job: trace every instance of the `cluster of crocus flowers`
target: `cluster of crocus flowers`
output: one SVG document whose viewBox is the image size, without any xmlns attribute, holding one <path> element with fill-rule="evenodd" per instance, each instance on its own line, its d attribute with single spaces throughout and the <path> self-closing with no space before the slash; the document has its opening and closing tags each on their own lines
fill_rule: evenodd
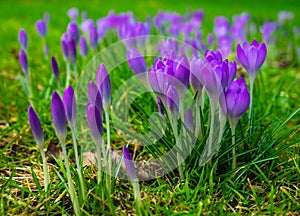
<svg viewBox="0 0 300 216">
<path fill-rule="evenodd" d="M 103 158 L 104 166 L 106 169 L 106 184 L 107 190 L 110 194 L 112 190 L 111 185 L 111 179 L 110 175 L 112 171 L 111 147 L 110 140 L 110 127 L 109 114 L 111 98 L 111 87 L 110 78 L 105 66 L 102 62 L 98 68 L 96 76 L 96 83 L 90 81 L 88 85 L 88 100 L 86 108 L 86 116 L 93 140 L 96 146 L 97 153 L 98 169 L 98 181 L 101 182 L 101 171 L 102 163 L 101 158 Z M 102 114 L 104 110 L 105 121 L 107 130 L 106 131 L 107 144 L 105 147 L 102 135 Z"/>
<path fill-rule="evenodd" d="M 252 112 L 253 88 L 255 77 L 265 60 L 267 51 L 265 43 L 254 41 L 250 44 L 245 42 L 237 47 L 237 61 L 244 66 L 250 76 L 250 95 L 244 78 L 235 79 L 237 67 L 236 63 L 223 58 L 230 55 L 233 42 L 238 41 L 244 41 L 250 18 L 246 13 L 235 17 L 232 27 L 226 17 L 217 17 L 215 21 L 214 32 L 207 35 L 207 42 L 203 42 L 200 30 L 204 14 L 202 10 L 197 11 L 184 17 L 178 14 L 160 12 L 154 19 L 154 26 L 162 33 L 166 32 L 175 37 L 182 35 L 184 40 L 192 48 L 192 56 L 188 58 L 186 46 L 180 46 L 176 39 L 165 39 L 158 47 L 163 58 L 155 58 L 153 65 L 148 68 L 144 56 L 136 49 L 144 46 L 145 38 L 131 38 L 137 36 L 145 36 L 151 33 L 151 21 L 149 17 L 145 23 L 135 19 L 132 13 L 125 13 L 117 14 L 110 12 L 108 16 L 100 19 L 95 22 L 85 16 L 80 26 L 78 19 L 79 10 L 75 8 L 69 10 L 68 14 L 71 20 L 61 38 L 61 45 L 63 57 L 66 62 L 66 88 L 63 94 L 63 100 L 58 92 L 54 91 L 52 95 L 51 111 L 54 127 L 62 147 L 67 176 L 69 191 L 76 215 L 80 215 L 80 208 L 85 200 L 85 189 L 75 132 L 76 118 L 76 102 L 74 89 L 68 84 L 73 77 L 76 82 L 77 74 L 76 63 L 78 59 L 78 47 L 82 57 L 87 57 L 89 47 L 95 55 L 100 44 L 108 30 L 116 30 L 119 39 L 125 39 L 127 62 L 131 71 L 140 78 L 142 73 L 146 73 L 145 79 L 141 80 L 146 87 L 152 90 L 151 94 L 157 102 L 157 108 L 161 116 L 166 115 L 169 119 L 175 142 L 178 146 L 177 162 L 180 179 L 184 179 L 183 159 L 179 153 L 187 150 L 191 153 L 191 149 L 185 149 L 187 142 L 193 142 L 186 138 L 187 134 L 180 134 L 179 128 L 184 127 L 193 133 L 196 138 L 203 138 L 201 116 L 201 112 L 205 107 L 205 94 L 208 95 L 210 112 L 207 125 L 209 132 L 205 148 L 205 162 L 210 161 L 222 142 L 225 125 L 228 118 L 232 132 L 233 154 L 232 168 L 235 168 L 237 163 L 235 145 L 237 123 L 250 104 L 250 116 Z M 102 181 L 102 169 L 106 169 L 106 185 L 108 193 L 112 193 L 111 177 L 112 165 L 110 127 L 111 84 L 109 75 L 105 66 L 102 62 L 98 68 L 94 67 L 97 72 L 95 81 L 90 81 L 87 88 L 88 94 L 88 100 L 86 106 L 86 120 L 97 151 L 98 181 Z M 43 133 L 39 119 L 31 105 L 28 110 L 28 115 L 33 134 L 39 146 L 43 160 L 45 176 L 45 188 L 46 192 L 49 184 L 46 161 L 43 151 L 44 145 Z M 80 183 L 78 189 L 79 200 L 72 178 L 66 147 L 66 138 L 67 122 L 72 134 L 76 165 Z M 28 39 L 25 30 L 21 29 L 19 33 L 19 40 L 21 48 L 19 55 L 20 64 L 27 80 L 29 90 L 29 71 L 27 55 Z M 130 179 L 133 184 L 136 201 L 141 206 L 138 181 L 130 153 L 125 145 L 123 149 L 126 168 Z M 45 39 L 48 30 L 48 18 L 36 22 L 36 31 L 45 41 L 45 53 L 47 56 L 48 50 Z M 51 62 L 51 68 L 58 85 L 58 89 L 61 90 L 59 69 L 57 59 L 52 55 Z M 185 96 L 190 87 L 195 97 L 195 103 L 185 109 Z M 215 42 L 219 51 L 207 50 L 207 47 L 213 47 Z M 198 50 L 205 51 L 203 58 L 199 56 Z M 103 130 L 103 121 L 106 125 L 106 134 Z M 71 66 L 73 66 L 73 74 L 71 74 Z M 106 144 L 104 138 L 104 132 L 106 136 Z M 215 117 L 219 114 L 219 120 Z"/>
</svg>

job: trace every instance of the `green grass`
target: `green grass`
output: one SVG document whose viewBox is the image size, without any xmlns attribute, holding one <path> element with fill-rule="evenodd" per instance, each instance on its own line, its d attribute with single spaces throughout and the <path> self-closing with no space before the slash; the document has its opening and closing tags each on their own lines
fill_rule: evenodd
<svg viewBox="0 0 300 216">
<path fill-rule="evenodd" d="M 35 21 L 41 18 L 44 12 L 49 12 L 51 16 L 47 39 L 50 49 L 50 55 L 58 56 L 59 66 L 63 72 L 65 67 L 61 54 L 60 41 L 61 34 L 65 31 L 68 20 L 66 12 L 72 5 L 88 12 L 88 16 L 95 19 L 105 15 L 113 8 L 116 12 L 133 11 L 137 19 L 144 20 L 147 14 L 154 15 L 158 9 L 176 11 L 182 14 L 197 8 L 205 8 L 204 29 L 206 34 L 212 30 L 213 16 L 220 15 L 230 17 L 234 14 L 247 11 L 259 25 L 265 20 L 275 20 L 280 10 L 294 11 L 295 15 L 292 25 L 300 25 L 300 8 L 297 1 L 274 1 L 268 0 L 253 6 L 253 1 L 231 1 L 232 3 L 217 0 L 212 4 L 207 2 L 187 1 L 155 1 L 122 3 L 115 0 L 109 3 L 69 1 L 61 5 L 58 1 L 45 2 L 41 1 L 1 1 L 0 66 L 0 215 L 33 214 L 50 215 L 72 214 L 73 210 L 70 199 L 66 191 L 66 179 L 57 162 L 48 156 L 51 180 L 50 200 L 44 200 L 43 184 L 42 161 L 37 147 L 32 137 L 27 118 L 27 108 L 29 103 L 18 79 L 21 70 L 17 59 L 19 48 L 17 37 L 20 27 L 26 28 L 29 38 L 29 62 L 33 80 L 36 110 L 40 116 L 45 134 L 46 146 L 51 143 L 58 144 L 51 121 L 50 108 L 50 97 L 45 97 L 49 91 L 56 88 L 55 83 L 48 84 L 51 75 L 49 59 L 44 58 L 41 46 L 42 42 L 35 32 L 34 25 Z M 283 215 L 299 215 L 300 197 L 299 190 L 300 186 L 299 129 L 300 122 L 299 99 L 300 86 L 299 65 L 293 62 L 285 67 L 277 66 L 278 58 L 269 58 L 272 64 L 264 64 L 256 80 L 254 90 L 254 128 L 252 136 L 247 133 L 248 120 L 245 114 L 237 127 L 237 147 L 238 165 L 236 170 L 231 170 L 231 133 L 227 125 L 220 153 L 213 159 L 219 163 L 212 168 L 208 165 L 201 167 L 197 166 L 203 142 L 198 142 L 192 154 L 186 161 L 188 173 L 184 182 L 180 184 L 177 170 L 161 178 L 140 184 L 144 215 L 180 215 L 184 214 L 199 215 L 245 214 L 264 215 L 276 214 Z M 85 215 L 109 214 L 126 215 L 135 213 L 133 191 L 130 183 L 120 180 L 114 180 L 115 190 L 110 199 L 103 200 L 100 195 L 102 189 L 97 186 L 96 166 L 87 166 L 84 170 L 88 200 L 83 210 Z M 138 103 L 131 110 L 132 115 L 130 120 L 134 123 L 137 131 L 144 132 L 148 130 L 146 122 L 149 115 L 156 107 L 147 105 L 151 101 L 151 97 L 146 95 L 147 100 L 143 103 L 143 98 L 137 98 Z M 172 146 L 172 140 L 165 138 L 153 147 L 130 149 L 137 156 L 161 154 L 166 150 L 162 146 L 168 147 Z M 117 86 L 131 75 L 126 65 L 113 73 L 112 84 Z M 119 149 L 126 143 L 113 131 L 112 138 L 114 147 Z M 71 134 L 68 134 L 68 145 L 70 157 L 73 158 Z M 88 59 L 79 61 L 78 70 L 82 70 Z M 209 114 L 204 109 L 204 119 Z M 72 169 L 76 177 L 74 163 Z M 278 44 L 281 48 L 285 41 Z M 89 52 L 89 58 L 93 57 Z M 79 180 L 74 178 L 75 183 Z"/>
</svg>

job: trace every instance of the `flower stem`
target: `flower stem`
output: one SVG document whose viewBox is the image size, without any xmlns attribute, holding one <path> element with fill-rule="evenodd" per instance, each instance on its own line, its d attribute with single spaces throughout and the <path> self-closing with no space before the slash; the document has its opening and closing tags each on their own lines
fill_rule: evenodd
<svg viewBox="0 0 300 216">
<path fill-rule="evenodd" d="M 43 165 L 44 181 L 44 187 L 46 194 L 46 199 L 48 195 L 47 195 L 49 183 L 49 174 L 47 166 L 47 162 L 45 154 L 43 149 L 41 148 L 40 147 L 40 152 L 42 157 Z"/>
<path fill-rule="evenodd" d="M 211 157 L 212 152 L 213 136 L 214 129 L 215 115 L 216 102 L 212 100 L 210 102 L 210 115 L 211 119 L 210 123 L 209 140 L 208 148 L 208 152 L 207 154 L 209 159 L 209 163 L 211 166 L 212 162 Z"/>
<path fill-rule="evenodd" d="M 236 124 L 231 122 L 230 124 L 232 133 L 232 146 L 233 144 L 232 153 L 232 169 L 235 169 L 236 167 L 236 159 L 237 161 L 236 156 L 235 141 L 235 134 Z"/>
<path fill-rule="evenodd" d="M 250 105 L 249 120 L 250 134 L 252 134 L 253 120 L 253 92 L 254 82 L 254 78 L 250 78 Z"/>
<path fill-rule="evenodd" d="M 132 181 L 134 191 L 134 195 L 137 209 L 136 208 L 137 214 L 138 215 L 142 215 L 141 209 L 142 203 L 140 193 L 139 183 L 136 179 L 136 181 Z"/>
<path fill-rule="evenodd" d="M 111 155 L 110 138 L 110 129 L 109 116 L 109 112 L 107 111 L 105 111 L 106 126 L 107 130 L 107 147 L 106 151 L 108 163 L 107 170 L 107 188 L 109 193 L 113 192 L 111 190 L 111 177 L 110 179 L 112 163 L 111 159 Z"/>
<path fill-rule="evenodd" d="M 76 63 L 73 63 L 73 68 L 74 76 L 74 80 L 78 79 L 77 78 L 77 72 Z"/>
<path fill-rule="evenodd" d="M 65 163 L 67 176 L 69 191 L 70 191 L 70 195 L 73 206 L 75 213 L 75 215 L 80 215 L 80 209 L 78 201 L 76 194 L 76 193 L 72 179 L 71 172 L 68 160 L 68 157 L 66 149 L 66 145 L 64 141 L 61 141 L 63 153 L 63 155 Z"/>
<path fill-rule="evenodd" d="M 66 88 L 69 84 L 70 78 L 70 64 L 68 60 L 66 60 L 66 74 L 67 72 L 66 77 Z"/>
<path fill-rule="evenodd" d="M 75 131 L 73 126 L 70 126 L 72 135 L 73 143 L 75 158 L 77 169 L 78 174 L 80 183 L 81 195 L 81 196 L 83 200 L 83 204 L 84 203 L 86 199 L 84 198 L 86 197 L 85 194 L 85 189 L 84 184 L 83 177 L 81 169 L 81 165 L 78 153 L 78 148 L 77 144 Z"/>
</svg>

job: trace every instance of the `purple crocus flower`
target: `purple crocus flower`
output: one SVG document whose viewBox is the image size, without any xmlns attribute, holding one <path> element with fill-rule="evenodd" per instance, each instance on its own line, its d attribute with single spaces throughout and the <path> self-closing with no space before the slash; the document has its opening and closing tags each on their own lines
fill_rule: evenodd
<svg viewBox="0 0 300 216">
<path fill-rule="evenodd" d="M 52 95 L 51 110 L 52 115 L 52 119 L 55 129 L 56 133 L 58 137 L 61 141 L 64 141 L 66 137 L 66 116 L 65 112 L 64 105 L 60 97 L 56 91 L 53 91 Z"/>
<path fill-rule="evenodd" d="M 111 98 L 111 85 L 109 76 L 105 66 L 102 62 L 98 67 L 98 71 L 96 77 L 96 83 L 100 91 L 102 99 L 104 111 L 105 109 L 106 113 L 109 109 Z"/>
<path fill-rule="evenodd" d="M 73 39 L 76 43 L 79 41 L 79 30 L 77 24 L 74 22 L 70 22 L 67 27 L 67 32 L 69 39 Z"/>
<path fill-rule="evenodd" d="M 96 84 L 92 81 L 90 81 L 88 85 L 88 95 L 89 103 L 90 103 L 96 106 L 101 114 L 102 110 L 102 100 L 100 92 Z"/>
<path fill-rule="evenodd" d="M 147 71 L 147 68 L 146 63 L 144 58 L 138 50 L 134 48 L 131 49 L 126 52 L 127 62 L 131 70 L 136 74 L 143 73 Z"/>
<path fill-rule="evenodd" d="M 230 25 L 228 19 L 225 17 L 219 16 L 221 17 L 216 17 L 214 20 L 215 23 L 214 28 L 214 32 L 217 38 L 222 37 L 228 35 L 230 29 Z"/>
<path fill-rule="evenodd" d="M 86 107 L 86 115 L 88 126 L 91 132 L 93 138 L 95 142 L 99 142 L 102 138 L 102 132 L 103 128 L 102 123 L 102 118 L 100 112 L 96 106 L 90 103 L 88 103 Z"/>
<path fill-rule="evenodd" d="M 278 14 L 278 20 L 281 25 L 285 23 L 284 22 L 288 20 L 292 20 L 294 17 L 294 13 L 285 11 L 280 11 Z"/>
<path fill-rule="evenodd" d="M 68 55 L 73 64 L 76 64 L 77 53 L 76 50 L 76 44 L 74 40 L 75 39 L 69 39 L 68 43 L 67 44 L 68 51 Z"/>
<path fill-rule="evenodd" d="M 27 50 L 28 44 L 28 39 L 26 31 L 22 28 L 23 29 L 20 29 L 19 33 L 19 37 L 18 37 L 20 45 L 21 45 L 21 49 Z"/>
<path fill-rule="evenodd" d="M 189 108 L 186 113 L 185 121 L 186 125 L 189 130 L 193 131 L 194 125 L 194 118 L 192 112 L 191 108 L 190 110 Z"/>
<path fill-rule="evenodd" d="M 63 103 L 66 115 L 66 117 L 69 123 L 70 127 L 75 128 L 76 120 L 76 100 L 72 86 L 68 86 L 65 90 L 63 96 Z"/>
<path fill-rule="evenodd" d="M 28 74 L 28 61 L 26 53 L 23 49 L 19 52 L 19 60 L 22 70 L 27 77 Z"/>
<path fill-rule="evenodd" d="M 67 14 L 71 20 L 76 20 L 78 16 L 79 12 L 80 11 L 76 8 L 70 8 L 67 13 Z"/>
<path fill-rule="evenodd" d="M 266 57 L 267 51 L 267 49 L 265 43 L 261 43 L 259 44 L 255 39 L 250 45 L 248 42 L 244 42 L 242 48 L 238 43 L 237 50 L 237 57 L 240 63 L 244 66 L 247 71 L 250 78 L 250 79 L 254 80 L 258 71 L 264 62 Z"/>
<path fill-rule="evenodd" d="M 225 97 L 220 102 L 221 107 L 228 117 L 232 125 L 233 123 L 235 126 L 241 116 L 245 113 L 249 106 L 250 102 L 250 96 L 248 91 L 247 86 L 243 78 L 241 77 L 236 80 L 231 82 L 229 86 L 227 91 L 225 93 Z"/>
<path fill-rule="evenodd" d="M 87 55 L 88 50 L 87 48 L 87 44 L 85 39 L 82 35 L 80 38 L 79 44 L 80 52 L 83 57 L 86 57 Z"/>
<path fill-rule="evenodd" d="M 169 109 L 171 113 L 174 117 L 176 120 L 178 116 L 179 106 L 179 96 L 177 92 L 177 91 L 174 86 L 170 85 L 167 91 L 166 98 L 166 105 L 168 109 Z"/>
<path fill-rule="evenodd" d="M 36 28 L 37 32 L 41 37 L 45 37 L 47 33 L 47 25 L 45 21 L 43 20 L 38 20 L 36 23 Z"/>
<path fill-rule="evenodd" d="M 263 39 L 267 44 L 271 43 L 275 43 L 275 38 L 271 36 L 276 30 L 278 27 L 278 23 L 274 22 L 265 22 L 263 26 L 260 27 L 260 32 L 262 33 Z"/>
<path fill-rule="evenodd" d="M 89 31 L 89 33 L 90 45 L 93 50 L 96 50 L 98 45 L 98 40 L 97 29 L 95 25 L 91 25 Z"/>
<path fill-rule="evenodd" d="M 40 120 L 38 116 L 31 105 L 30 107 L 29 105 L 28 110 L 28 118 L 30 125 L 32 133 L 40 149 L 43 149 L 44 141 L 44 137 L 42 128 Z"/>
<path fill-rule="evenodd" d="M 85 20 L 81 23 L 80 27 L 83 32 L 88 35 L 90 31 L 91 26 L 94 25 L 94 21 L 91 19 L 87 19 Z"/>
<path fill-rule="evenodd" d="M 129 177 L 131 181 L 136 181 L 138 180 L 136 174 L 136 172 L 132 158 L 132 157 L 129 150 L 126 146 L 123 146 L 122 150 L 123 150 L 124 157 L 124 161 L 127 172 Z"/>
<path fill-rule="evenodd" d="M 51 65 L 52 71 L 58 83 L 60 82 L 59 71 L 58 64 L 56 58 L 53 56 L 52 55 L 51 61 Z"/>
</svg>

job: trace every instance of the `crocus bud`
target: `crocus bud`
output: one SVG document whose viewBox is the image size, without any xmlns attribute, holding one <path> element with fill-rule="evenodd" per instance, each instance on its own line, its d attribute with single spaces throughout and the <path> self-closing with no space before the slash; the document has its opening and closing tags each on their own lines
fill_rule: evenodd
<svg viewBox="0 0 300 216">
<path fill-rule="evenodd" d="M 67 14 L 71 20 L 76 20 L 78 16 L 79 12 L 77 8 L 70 8 L 67 13 Z"/>
<path fill-rule="evenodd" d="M 47 26 L 45 21 L 43 20 L 38 20 L 36 23 L 36 28 L 37 32 L 41 37 L 45 37 L 47 33 Z"/>
<path fill-rule="evenodd" d="M 59 71 L 58 64 L 55 57 L 53 56 L 52 55 L 51 61 L 51 65 L 52 71 L 54 75 L 56 80 L 57 80 L 58 83 L 60 79 L 59 75 Z"/>
<path fill-rule="evenodd" d="M 34 110 L 30 105 L 28 108 L 28 118 L 30 125 L 32 133 L 40 149 L 43 149 L 44 141 L 44 137 L 42 128 L 40 120 L 38 116 Z"/>
<path fill-rule="evenodd" d="M 24 50 L 22 49 L 19 53 L 19 60 L 22 70 L 26 76 L 27 74 L 28 76 L 28 63 L 27 56 Z"/>
<path fill-rule="evenodd" d="M 19 42 L 21 46 L 22 49 L 27 50 L 28 44 L 28 39 L 26 31 L 22 28 L 19 32 L 19 36 L 18 39 L 19 37 Z"/>
<path fill-rule="evenodd" d="M 264 62 L 266 57 L 267 51 L 267 49 L 265 43 L 263 43 L 259 44 L 255 39 L 250 45 L 246 42 L 243 43 L 243 49 L 238 43 L 237 50 L 237 57 L 239 61 L 245 68 L 250 78 L 250 79 L 254 80 L 258 71 Z"/>
<path fill-rule="evenodd" d="M 110 110 L 109 109 L 111 98 L 111 86 L 110 79 L 104 64 L 102 62 L 98 68 L 98 71 L 96 77 L 96 83 L 100 91 L 102 99 L 103 105 L 104 110 L 106 111 Z"/>
<path fill-rule="evenodd" d="M 79 46 L 81 55 L 84 57 L 88 56 L 87 55 L 88 50 L 87 48 L 87 44 L 85 39 L 82 35 L 82 37 L 80 37 Z"/>
<path fill-rule="evenodd" d="M 63 56 L 66 61 L 67 61 L 69 56 L 68 49 L 68 37 L 66 33 L 64 33 L 61 38 L 61 44 Z"/>
<path fill-rule="evenodd" d="M 147 68 L 146 63 L 144 58 L 138 50 L 134 48 L 133 48 L 129 50 L 128 50 L 126 54 L 128 64 L 131 70 L 136 74 L 142 73 L 146 72 Z"/>
<path fill-rule="evenodd" d="M 229 86 L 227 91 L 225 93 L 225 100 L 220 100 L 220 104 L 222 108 L 223 111 L 225 112 L 229 119 L 232 124 L 236 124 L 241 116 L 245 113 L 249 106 L 250 102 L 250 96 L 248 91 L 247 86 L 243 78 L 239 78 L 236 80 L 231 82 Z"/>
<path fill-rule="evenodd" d="M 96 106 L 101 114 L 102 110 L 102 100 L 100 92 L 96 84 L 92 81 L 90 81 L 88 85 L 88 95 L 89 103 L 90 103 Z"/>
<path fill-rule="evenodd" d="M 68 121 L 70 126 L 74 128 L 75 128 L 76 120 L 76 100 L 72 86 L 68 86 L 65 90 L 63 96 L 63 102 L 66 115 Z"/>
<path fill-rule="evenodd" d="M 129 149 L 125 146 L 123 146 L 122 150 L 123 150 L 125 166 L 129 177 L 131 181 L 136 181 L 138 180 L 136 174 L 136 172 Z"/>
<path fill-rule="evenodd" d="M 72 39 L 77 43 L 79 39 L 79 30 L 77 24 L 74 22 L 70 22 L 67 27 L 67 32 L 69 39 Z"/>
<path fill-rule="evenodd" d="M 192 111 L 191 109 L 188 109 L 186 113 L 186 117 L 185 120 L 186 126 L 189 130 L 193 131 L 194 125 L 194 120 L 193 116 Z"/>
<path fill-rule="evenodd" d="M 51 108 L 52 118 L 53 123 L 55 128 L 56 134 L 63 143 L 66 137 L 66 116 L 64 106 L 62 101 L 60 97 L 56 91 L 53 91 L 52 96 Z"/>
<path fill-rule="evenodd" d="M 166 96 L 166 105 L 167 107 L 170 111 L 173 116 L 177 119 L 178 115 L 179 105 L 179 97 L 176 89 L 172 85 L 168 88 Z"/>
<path fill-rule="evenodd" d="M 98 45 L 98 39 L 96 26 L 93 23 L 90 27 L 89 32 L 90 45 L 93 50 L 96 50 Z"/>
<path fill-rule="evenodd" d="M 76 44 L 74 40 L 75 39 L 70 39 L 67 44 L 68 48 L 68 53 L 69 57 L 73 64 L 76 64 L 76 59 L 77 55 L 76 48 Z"/>
<path fill-rule="evenodd" d="M 86 107 L 86 115 L 88 126 L 89 127 L 93 138 L 95 142 L 99 142 L 102 138 L 102 118 L 100 113 L 98 109 L 95 105 L 88 103 Z"/>
</svg>

